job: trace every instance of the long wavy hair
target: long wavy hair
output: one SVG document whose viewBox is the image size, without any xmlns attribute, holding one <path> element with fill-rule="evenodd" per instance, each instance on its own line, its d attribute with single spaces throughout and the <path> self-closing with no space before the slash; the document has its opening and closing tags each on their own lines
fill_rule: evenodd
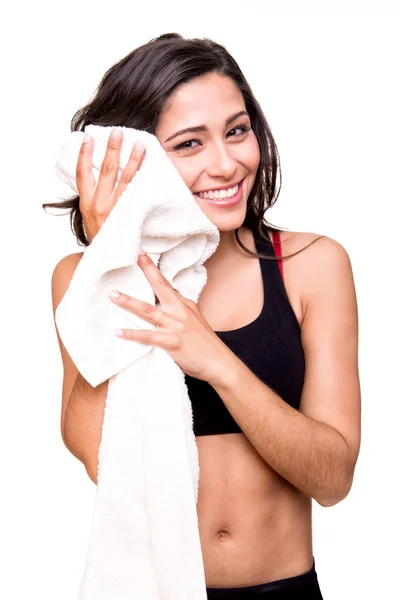
<svg viewBox="0 0 400 600">
<path fill-rule="evenodd" d="M 269 240 L 268 231 L 282 231 L 265 220 L 265 213 L 277 200 L 281 186 L 281 170 L 278 150 L 270 128 L 260 106 L 236 61 L 223 46 L 208 38 L 187 39 L 177 33 L 166 33 L 135 49 L 125 57 L 109 68 L 102 78 L 91 100 L 75 113 L 71 121 L 71 131 L 84 131 L 88 125 L 131 127 L 154 134 L 162 112 L 171 94 L 181 85 L 210 73 L 216 73 L 231 78 L 242 94 L 260 150 L 260 161 L 253 186 L 247 201 L 247 209 L 244 224 L 254 233 L 258 232 L 262 239 Z M 79 245 L 88 246 L 89 242 L 84 231 L 82 215 L 79 208 L 79 196 L 74 196 L 60 202 L 43 204 L 44 210 L 48 207 L 70 210 L 70 225 Z M 242 249 L 253 256 L 260 256 L 244 246 L 238 236 L 239 229 L 235 229 L 236 240 Z"/>
</svg>

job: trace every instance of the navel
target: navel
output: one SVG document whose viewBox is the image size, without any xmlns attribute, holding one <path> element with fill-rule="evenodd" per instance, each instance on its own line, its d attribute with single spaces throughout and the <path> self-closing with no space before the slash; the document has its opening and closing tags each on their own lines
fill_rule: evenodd
<svg viewBox="0 0 400 600">
<path fill-rule="evenodd" d="M 221 530 L 218 531 L 216 535 L 217 540 L 223 542 L 227 541 L 231 538 L 231 534 L 229 531 L 221 529 Z"/>
</svg>

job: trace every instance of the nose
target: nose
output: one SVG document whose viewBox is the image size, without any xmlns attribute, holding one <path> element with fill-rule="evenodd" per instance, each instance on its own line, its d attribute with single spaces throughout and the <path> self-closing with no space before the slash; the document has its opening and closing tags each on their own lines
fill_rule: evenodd
<svg viewBox="0 0 400 600">
<path fill-rule="evenodd" d="M 237 163 L 235 158 L 230 152 L 230 148 L 224 144 L 220 144 L 215 144 L 207 157 L 208 163 L 207 174 L 211 177 L 215 178 L 220 177 L 228 180 L 233 178 L 237 168 Z"/>
</svg>

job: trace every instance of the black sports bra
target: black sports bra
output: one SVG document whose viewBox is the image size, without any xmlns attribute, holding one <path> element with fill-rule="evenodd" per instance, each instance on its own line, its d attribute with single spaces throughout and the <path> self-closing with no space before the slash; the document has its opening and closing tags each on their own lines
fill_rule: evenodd
<svg viewBox="0 0 400 600">
<path fill-rule="evenodd" d="M 287 403 L 297 409 L 299 408 L 305 373 L 305 362 L 301 339 L 301 330 L 287 295 L 282 276 L 282 262 L 259 258 L 263 281 L 264 301 L 261 313 L 253 322 L 238 329 L 220 332 L 215 332 L 220 338 L 258 378 L 271 388 Z M 204 381 L 185 375 L 185 379 L 192 406 L 194 435 L 198 436 L 241 432 L 240 428 L 231 415 L 220 397 L 211 385 Z M 274 244 L 260 239 L 258 235 L 254 234 L 255 245 L 258 253 L 266 255 L 280 257 L 280 244 L 275 234 Z"/>
</svg>

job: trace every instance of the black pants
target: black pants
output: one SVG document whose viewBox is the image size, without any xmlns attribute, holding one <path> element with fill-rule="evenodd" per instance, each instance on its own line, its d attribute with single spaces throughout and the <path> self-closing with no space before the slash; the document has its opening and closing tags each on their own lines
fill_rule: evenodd
<svg viewBox="0 0 400 600">
<path fill-rule="evenodd" d="M 323 600 L 319 586 L 314 562 L 313 566 L 310 571 L 301 575 L 254 586 L 237 588 L 207 588 L 207 598 L 210 600 L 243 600 L 256 598 L 272 600 Z"/>
</svg>

